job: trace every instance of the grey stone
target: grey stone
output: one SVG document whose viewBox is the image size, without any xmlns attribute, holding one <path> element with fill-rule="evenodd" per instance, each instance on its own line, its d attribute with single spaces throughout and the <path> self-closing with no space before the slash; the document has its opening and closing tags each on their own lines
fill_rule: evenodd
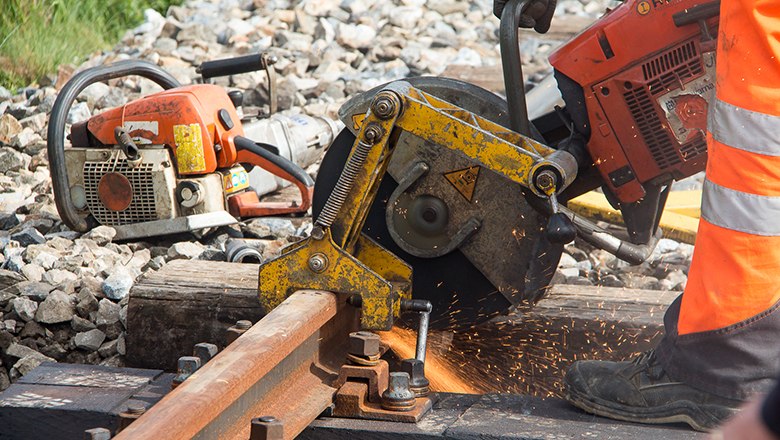
<svg viewBox="0 0 780 440">
<path fill-rule="evenodd" d="M 87 103 L 80 102 L 73 105 L 68 113 L 67 118 L 67 124 L 74 124 L 78 122 L 85 121 L 91 117 L 91 112 Z"/>
<path fill-rule="evenodd" d="M 60 286 L 69 282 L 77 281 L 78 277 L 73 273 L 65 270 L 57 269 L 53 269 L 46 272 L 43 276 L 42 280 L 47 283 L 56 286 Z"/>
<path fill-rule="evenodd" d="M 46 333 L 44 328 L 41 325 L 34 321 L 30 321 L 25 323 L 23 328 L 19 335 L 20 338 L 33 338 L 44 337 Z"/>
<path fill-rule="evenodd" d="M 8 147 L 0 148 L 0 174 L 4 174 L 22 169 L 27 169 L 30 163 L 30 157 L 25 154 Z"/>
<path fill-rule="evenodd" d="M 101 331 L 103 331 L 108 339 L 115 339 L 119 337 L 124 331 L 124 326 L 119 322 L 114 323 L 106 325 L 102 325 L 98 327 Z"/>
<path fill-rule="evenodd" d="M 98 109 L 106 109 L 118 107 L 124 105 L 127 101 L 124 94 L 121 89 L 117 88 L 112 88 L 109 92 L 98 100 L 94 106 Z"/>
<path fill-rule="evenodd" d="M 83 238 L 92 240 L 96 243 L 101 246 L 105 245 L 111 242 L 116 235 L 116 231 L 113 227 L 101 225 L 95 228 L 83 235 Z"/>
<path fill-rule="evenodd" d="M 572 268 L 577 267 L 577 265 L 578 261 L 573 257 L 565 253 L 561 255 L 561 258 L 558 264 L 559 269 L 560 268 Z"/>
<path fill-rule="evenodd" d="M 23 297 L 17 297 L 11 301 L 12 307 L 17 316 L 21 319 L 26 322 L 33 320 L 36 314 L 38 307 L 38 303 L 27 298 Z"/>
<path fill-rule="evenodd" d="M 40 348 L 40 352 L 44 355 L 54 359 L 58 361 L 62 360 L 68 353 L 68 352 L 60 343 L 56 342 L 52 342 Z"/>
<path fill-rule="evenodd" d="M 46 126 L 47 118 L 45 113 L 37 113 L 20 121 L 21 126 L 25 128 L 29 128 L 35 132 L 41 132 Z"/>
<path fill-rule="evenodd" d="M 284 218 L 265 217 L 252 220 L 246 224 L 242 230 L 247 237 L 252 238 L 278 238 L 276 239 L 286 238 L 295 234 L 296 229 L 291 220 Z"/>
<path fill-rule="evenodd" d="M 100 299 L 95 322 L 98 326 L 114 324 L 120 320 L 120 306 L 108 299 Z"/>
<path fill-rule="evenodd" d="M 11 384 L 8 374 L 4 368 L 0 368 L 0 392 L 3 391 L 8 388 Z"/>
<path fill-rule="evenodd" d="M 153 270 L 159 270 L 165 265 L 166 261 L 164 257 L 162 256 L 158 256 L 151 259 L 150 260 L 147 264 L 146 268 Z"/>
<path fill-rule="evenodd" d="M 12 213 L 0 213 L 0 229 L 4 230 L 8 230 L 20 224 L 20 220 L 19 216 L 15 213 L 11 212 Z"/>
<path fill-rule="evenodd" d="M 86 319 L 90 317 L 90 313 L 98 310 L 99 303 L 89 288 L 82 288 L 76 295 L 76 310 L 79 316 Z"/>
<path fill-rule="evenodd" d="M 70 321 L 75 312 L 72 299 L 68 294 L 58 290 L 53 290 L 48 296 L 39 306 L 35 318 L 36 321 L 47 324 L 53 324 Z"/>
<path fill-rule="evenodd" d="M 117 338 L 117 353 L 123 356 L 126 354 L 126 337 L 124 333 Z"/>
<path fill-rule="evenodd" d="M 184 259 L 197 259 L 205 250 L 204 246 L 196 242 L 181 242 L 175 244 L 168 249 L 167 256 L 169 260 Z"/>
<path fill-rule="evenodd" d="M 14 299 L 17 298 L 17 295 L 11 292 L 4 290 L 0 292 L 0 308 L 3 308 L 8 304 Z"/>
<path fill-rule="evenodd" d="M 18 377 L 24 376 L 44 362 L 55 362 L 57 361 L 40 353 L 36 353 L 36 355 L 27 356 L 21 359 L 14 364 L 13 369 L 18 373 Z"/>
<path fill-rule="evenodd" d="M 104 343 L 98 348 L 98 352 L 102 358 L 106 358 L 111 356 L 117 353 L 118 340 L 114 340 L 108 341 Z"/>
<path fill-rule="evenodd" d="M 97 101 L 107 94 L 108 94 L 111 88 L 107 85 L 101 82 L 97 82 L 90 85 L 83 90 L 80 94 L 80 99 L 86 99 L 89 106 L 94 107 Z"/>
<path fill-rule="evenodd" d="M 126 305 L 122 306 L 119 313 L 119 317 L 120 321 L 124 328 L 127 328 L 127 319 L 128 307 L 129 306 Z"/>
<path fill-rule="evenodd" d="M 32 277 L 24 272 L 24 268 L 26 265 L 20 254 L 10 256 L 2 266 L 6 269 L 24 275 L 28 280 L 35 281 L 40 281 L 40 278 L 36 279 L 33 273 Z M 43 271 L 41 271 L 40 276 L 42 276 Z M 3 258 L 7 258 L 4 255 Z"/>
<path fill-rule="evenodd" d="M 29 347 L 15 342 L 11 343 L 5 351 L 5 355 L 14 358 L 19 359 L 30 356 L 42 356 L 41 354 Z"/>
<path fill-rule="evenodd" d="M 34 263 L 24 265 L 21 269 L 21 273 L 30 281 L 41 282 L 42 278 L 46 271 L 40 266 Z M 17 258 L 21 260 L 21 256 Z"/>
<path fill-rule="evenodd" d="M 26 280 L 24 276 L 18 273 L 4 269 L 0 269 L 0 290 L 2 290 L 15 285 Z"/>
<path fill-rule="evenodd" d="M 23 127 L 17 119 L 12 115 L 7 113 L 0 116 L 0 143 L 10 144 L 12 139 L 19 133 L 23 130 Z"/>
<path fill-rule="evenodd" d="M 80 349 L 90 351 L 95 351 L 102 345 L 106 337 L 105 333 L 98 329 L 94 329 L 84 332 L 77 333 L 74 338 L 74 345 Z"/>
<path fill-rule="evenodd" d="M 71 321 L 71 326 L 74 331 L 79 332 L 83 332 L 91 330 L 97 327 L 95 325 L 92 321 L 82 318 L 77 315 L 74 315 Z"/>
<path fill-rule="evenodd" d="M 102 293 L 108 298 L 115 300 L 119 300 L 125 297 L 133 286 L 135 277 L 126 269 L 120 268 L 113 272 L 109 277 L 105 279 L 102 285 Z"/>
<path fill-rule="evenodd" d="M 602 277 L 601 277 L 598 284 L 603 286 L 610 287 L 618 287 L 620 288 L 625 287 L 625 283 L 613 274 L 608 274 Z"/>
<path fill-rule="evenodd" d="M 360 49 L 368 48 L 376 43 L 376 30 L 369 26 L 362 24 L 355 25 L 353 24 L 339 23 L 336 29 L 336 36 L 338 43 L 349 48 Z"/>
<path fill-rule="evenodd" d="M 43 282 L 25 281 L 17 284 L 12 287 L 9 290 L 21 296 L 27 297 L 38 302 L 45 300 L 53 289 L 54 291 L 54 286 Z"/>
</svg>

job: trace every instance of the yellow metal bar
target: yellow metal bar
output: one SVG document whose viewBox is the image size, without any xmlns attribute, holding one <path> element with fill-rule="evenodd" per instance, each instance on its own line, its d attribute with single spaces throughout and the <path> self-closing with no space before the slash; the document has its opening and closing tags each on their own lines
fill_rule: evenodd
<svg viewBox="0 0 780 440">
<path fill-rule="evenodd" d="M 506 128 L 436 98 L 412 87 L 404 98 L 404 111 L 396 122 L 396 126 L 424 139 L 453 150 L 460 151 L 467 156 L 478 161 L 488 169 L 526 187 L 530 186 L 529 175 L 533 165 L 547 155 L 552 154 L 554 150 L 529 138 L 510 131 Z"/>
<path fill-rule="evenodd" d="M 580 215 L 591 219 L 603 221 L 615 224 L 623 224 L 622 217 L 619 211 L 613 208 L 602 193 L 593 192 L 589 192 L 569 201 L 567 205 L 569 209 Z M 693 217 L 682 214 L 666 209 L 661 217 L 660 226 L 664 233 L 664 237 L 680 241 L 694 245 L 698 224 L 698 218 Z"/>
</svg>

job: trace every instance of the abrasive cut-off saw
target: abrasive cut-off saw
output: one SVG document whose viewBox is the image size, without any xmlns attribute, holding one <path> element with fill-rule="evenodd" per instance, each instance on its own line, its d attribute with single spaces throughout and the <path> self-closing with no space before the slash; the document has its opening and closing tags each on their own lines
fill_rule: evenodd
<svg viewBox="0 0 780 440">
<path fill-rule="evenodd" d="M 291 117 L 276 114 L 258 119 L 252 116 L 241 117 L 239 113 L 243 97 L 240 91 L 228 92 L 221 87 L 209 84 L 182 86 L 173 76 L 154 64 L 136 59 L 90 68 L 78 73 L 63 87 L 52 110 L 48 131 L 48 149 L 56 205 L 62 219 L 71 229 L 84 232 L 99 224 L 116 228 L 117 240 L 185 232 L 235 223 L 238 218 L 305 213 L 310 207 L 314 181 L 298 164 L 312 164 L 339 130 L 333 121 L 303 115 Z M 71 147 L 65 148 L 65 130 L 69 109 L 79 93 L 93 83 L 136 74 L 153 81 L 164 89 L 72 125 L 69 137 Z M 264 54 L 254 54 L 240 57 L 203 63 L 198 70 L 204 79 L 265 69 L 269 76 L 270 114 L 275 112 L 274 57 Z M 295 184 L 300 193 L 300 199 L 292 202 L 260 202 L 258 192 L 277 188 L 279 179 Z"/>
<path fill-rule="evenodd" d="M 564 245 L 576 236 L 635 265 L 647 259 L 661 235 L 657 225 L 672 182 L 703 170 L 706 162 L 706 110 L 713 91 L 719 3 L 698 0 L 656 1 L 629 0 L 616 7 L 550 56 L 557 85 L 546 93 L 559 94 L 564 104 L 529 122 L 518 45 L 518 23 L 525 0 L 511 0 L 503 10 L 500 27 L 501 49 L 507 101 L 472 84 L 444 78 L 410 78 L 383 85 L 351 99 L 339 112 L 345 127 L 325 156 L 316 183 L 313 206 L 316 223 L 311 237 L 260 269 L 260 299 L 271 305 L 298 287 L 319 287 L 347 293 L 363 306 L 363 327 L 386 328 L 407 296 L 431 300 L 438 324 L 456 321 L 474 322 L 517 304 L 532 304 L 542 296 L 554 273 Z M 600 187 L 614 207 L 622 212 L 626 233 L 617 236 L 565 208 L 567 200 Z M 292 274 L 280 281 L 280 273 Z"/>
</svg>

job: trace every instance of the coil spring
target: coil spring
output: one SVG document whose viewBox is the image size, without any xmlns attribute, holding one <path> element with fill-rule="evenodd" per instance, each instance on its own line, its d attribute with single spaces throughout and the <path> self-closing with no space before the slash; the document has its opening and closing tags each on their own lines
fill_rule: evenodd
<svg viewBox="0 0 780 440">
<path fill-rule="evenodd" d="M 349 159 L 342 172 L 333 190 L 315 222 L 315 226 L 326 227 L 330 227 L 335 220 L 354 183 L 358 173 L 362 170 L 368 154 L 373 145 L 361 139 L 354 153 Z"/>
</svg>

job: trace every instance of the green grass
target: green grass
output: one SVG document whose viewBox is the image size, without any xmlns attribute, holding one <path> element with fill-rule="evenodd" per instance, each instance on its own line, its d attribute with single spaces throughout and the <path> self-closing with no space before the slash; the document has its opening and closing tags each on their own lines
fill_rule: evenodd
<svg viewBox="0 0 780 440">
<path fill-rule="evenodd" d="M 170 4 L 179 4 L 183 0 L 0 0 L 2 4 L 0 11 L 0 85 L 12 90 L 36 82 L 45 74 L 55 73 L 60 64 L 72 63 L 78 64 L 94 51 L 109 48 L 119 40 L 125 32 L 143 22 L 143 10 L 151 7 L 164 14 Z"/>
</svg>

